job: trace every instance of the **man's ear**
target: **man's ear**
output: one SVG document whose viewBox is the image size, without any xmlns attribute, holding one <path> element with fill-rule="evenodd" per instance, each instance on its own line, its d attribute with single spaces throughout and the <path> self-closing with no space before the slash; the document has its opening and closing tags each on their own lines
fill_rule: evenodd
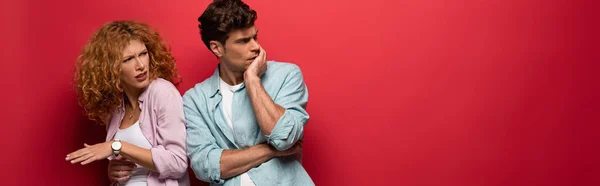
<svg viewBox="0 0 600 186">
<path fill-rule="evenodd" d="M 222 44 L 220 42 L 216 41 L 210 41 L 209 45 L 211 50 L 213 53 L 215 55 L 220 58 L 221 57 L 223 56 L 224 48 Z"/>
</svg>

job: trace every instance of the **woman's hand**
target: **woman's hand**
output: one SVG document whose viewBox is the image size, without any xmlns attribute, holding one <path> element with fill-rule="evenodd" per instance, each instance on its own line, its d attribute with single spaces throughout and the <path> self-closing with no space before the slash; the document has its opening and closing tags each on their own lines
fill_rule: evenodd
<svg viewBox="0 0 600 186">
<path fill-rule="evenodd" d="M 81 162 L 82 165 L 85 165 L 94 161 L 104 159 L 113 154 L 111 146 L 112 142 L 113 141 L 107 141 L 109 142 L 100 143 L 93 145 L 89 146 L 91 145 L 84 144 L 84 148 L 78 150 L 74 152 L 67 155 L 66 160 L 71 162 L 72 164 Z"/>
<path fill-rule="evenodd" d="M 137 167 L 135 163 L 126 159 L 122 156 L 118 156 L 117 158 L 110 160 L 108 167 L 108 176 L 111 183 L 117 182 L 121 182 L 125 181 L 129 179 L 131 175 L 133 170 Z"/>
</svg>

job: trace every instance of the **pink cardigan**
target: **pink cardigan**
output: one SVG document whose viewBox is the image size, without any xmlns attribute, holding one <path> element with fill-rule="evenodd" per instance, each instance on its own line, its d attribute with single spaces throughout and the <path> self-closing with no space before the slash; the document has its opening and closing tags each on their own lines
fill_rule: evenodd
<svg viewBox="0 0 600 186">
<path fill-rule="evenodd" d="M 180 94 L 173 84 L 166 80 L 159 78 L 152 81 L 150 85 L 144 90 L 139 97 L 139 105 L 141 112 L 139 122 L 142 132 L 152 145 L 151 152 L 153 161 L 158 172 L 150 171 L 147 181 L 148 186 L 185 186 L 189 185 L 189 177 L 187 172 L 188 162 L 185 143 L 186 137 L 186 132 L 184 116 L 182 99 Z M 118 129 L 125 112 L 123 105 L 114 113 L 107 127 L 107 134 L 106 141 L 112 140 Z"/>
</svg>

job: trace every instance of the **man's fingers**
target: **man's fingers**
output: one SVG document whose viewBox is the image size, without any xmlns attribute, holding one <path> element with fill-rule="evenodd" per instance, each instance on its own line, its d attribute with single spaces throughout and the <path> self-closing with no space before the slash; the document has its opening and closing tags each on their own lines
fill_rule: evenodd
<svg viewBox="0 0 600 186">
<path fill-rule="evenodd" d="M 295 147 L 293 155 L 294 154 L 295 154 L 302 151 L 302 146 L 300 143 L 299 145 Z"/>
<path fill-rule="evenodd" d="M 263 59 L 266 55 L 266 52 L 262 46 L 260 46 L 260 55 L 262 55 Z"/>
<path fill-rule="evenodd" d="M 298 143 L 296 144 L 292 147 L 289 149 L 285 151 L 286 156 L 292 155 L 297 153 L 301 151 L 302 147 Z"/>
<path fill-rule="evenodd" d="M 263 48 L 261 48 L 263 47 L 259 45 L 259 56 L 262 56 L 264 52 Z"/>
<path fill-rule="evenodd" d="M 262 62 L 265 63 L 266 63 L 266 50 L 265 52 L 264 48 L 261 47 L 260 49 L 261 51 L 260 56 L 261 54 Z"/>
<path fill-rule="evenodd" d="M 303 141 L 303 139 L 301 139 L 297 141 L 294 145 L 294 146 L 298 146 L 302 147 Z"/>
</svg>

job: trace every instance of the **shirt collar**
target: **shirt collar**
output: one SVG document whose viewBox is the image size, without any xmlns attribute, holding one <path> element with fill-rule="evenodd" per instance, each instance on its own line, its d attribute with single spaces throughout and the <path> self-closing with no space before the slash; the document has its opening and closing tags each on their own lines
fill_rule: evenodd
<svg viewBox="0 0 600 186">
<path fill-rule="evenodd" d="M 220 82 L 219 65 L 217 65 L 217 66 L 214 73 L 213 74 L 207 81 L 209 90 L 208 89 L 209 97 L 209 98 L 213 98 L 218 92 L 219 90 Z"/>
<path fill-rule="evenodd" d="M 150 85 L 143 89 L 138 98 L 139 107 L 141 107 L 144 102 L 148 99 L 148 91 L 147 91 L 149 88 L 157 79 L 154 79 L 150 84 Z M 126 96 L 124 92 L 123 91 L 122 96 L 120 110 L 120 111 L 125 112 L 125 96 Z"/>
</svg>

